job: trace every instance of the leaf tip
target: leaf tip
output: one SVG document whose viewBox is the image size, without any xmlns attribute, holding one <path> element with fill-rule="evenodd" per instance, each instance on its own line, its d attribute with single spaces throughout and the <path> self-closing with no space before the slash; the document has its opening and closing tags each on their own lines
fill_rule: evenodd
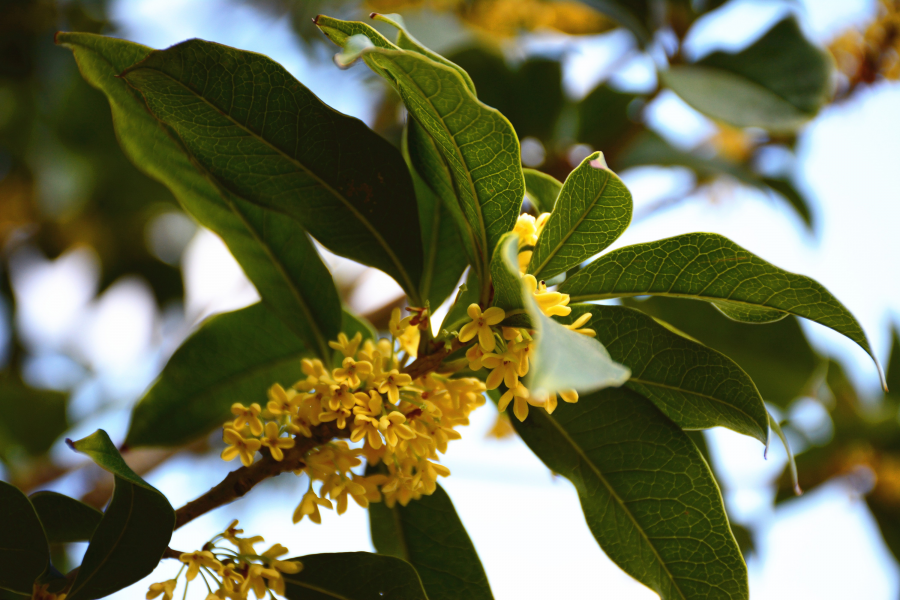
<svg viewBox="0 0 900 600">
<path fill-rule="evenodd" d="M 369 16 L 370 19 L 376 19 L 379 15 L 379 13 L 377 12 L 371 12 Z"/>
<path fill-rule="evenodd" d="M 78 451 L 77 450 L 75 446 L 75 442 L 70 439 L 71 438 L 67 438 L 66 437 L 65 442 L 68 447 L 74 451 Z"/>
<path fill-rule="evenodd" d="M 597 152 L 597 157 L 589 162 L 590 166 L 599 169 L 610 170 L 605 160 L 605 158 L 602 152 Z"/>
<path fill-rule="evenodd" d="M 317 25 L 318 25 L 319 18 L 323 15 L 317 15 L 311 19 L 314 24 Z"/>
</svg>

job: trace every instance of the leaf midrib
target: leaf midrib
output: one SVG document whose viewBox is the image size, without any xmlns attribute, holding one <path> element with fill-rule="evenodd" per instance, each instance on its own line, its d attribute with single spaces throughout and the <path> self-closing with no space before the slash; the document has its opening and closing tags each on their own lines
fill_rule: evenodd
<svg viewBox="0 0 900 600">
<path fill-rule="evenodd" d="M 199 92 L 177 79 L 158 69 L 144 66 L 135 66 L 125 70 L 124 75 L 141 70 L 153 71 L 172 81 L 192 94 L 213 110 L 228 120 L 235 126 L 274 151 L 288 161 L 306 173 L 325 189 L 340 201 L 366 228 L 386 253 L 404 280 L 405 287 L 415 293 L 416 288 L 412 283 L 410 276 L 386 241 L 368 220 L 345 197 L 297 159 L 291 156 L 252 130 L 237 121 L 228 113 L 220 109 Z"/>
<path fill-rule="evenodd" d="M 533 273 L 536 278 L 540 275 L 541 271 L 545 268 L 549 261 L 556 256 L 560 249 L 574 233 L 592 210 L 602 196 L 611 178 L 611 174 L 607 171 L 606 173 L 607 177 L 598 193 L 587 208 L 578 219 L 574 226 L 562 237 L 552 250 L 548 251 L 549 253 L 547 257 L 538 267 Z M 559 204 L 559 196 L 556 203 Z M 561 188 L 560 197 L 563 191 Z M 554 213 L 556 206 L 554 205 Z M 540 238 L 538 242 L 540 245 Z"/>
<path fill-rule="evenodd" d="M 688 600 L 670 571 L 650 539 L 626 505 L 593 462 L 587 456 L 579 445 L 575 442 L 564 428 L 551 415 L 545 414 L 541 411 L 534 411 L 534 413 L 549 421 L 552 425 L 569 444 L 583 461 L 597 477 L 608 491 L 617 504 L 628 517 L 640 535 L 644 539 L 674 587 L 683 600 Z"/>
</svg>

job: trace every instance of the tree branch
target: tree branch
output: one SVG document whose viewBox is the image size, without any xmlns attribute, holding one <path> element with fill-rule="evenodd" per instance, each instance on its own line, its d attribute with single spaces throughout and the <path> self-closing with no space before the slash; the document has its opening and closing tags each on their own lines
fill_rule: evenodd
<svg viewBox="0 0 900 600">
<path fill-rule="evenodd" d="M 436 370 L 447 356 L 459 349 L 467 345 L 454 338 L 450 348 L 443 346 L 436 352 L 420 357 L 402 369 L 402 372 L 409 375 L 414 379 Z"/>
</svg>

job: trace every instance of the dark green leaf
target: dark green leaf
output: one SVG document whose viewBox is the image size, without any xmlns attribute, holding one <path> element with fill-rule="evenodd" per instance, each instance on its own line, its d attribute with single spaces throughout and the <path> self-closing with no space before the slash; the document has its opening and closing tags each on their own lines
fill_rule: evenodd
<svg viewBox="0 0 900 600">
<path fill-rule="evenodd" d="M 785 179 L 778 178 L 764 177 L 762 182 L 777 193 L 780 197 L 784 198 L 803 220 L 807 227 L 813 228 L 813 217 L 808 202 L 792 183 Z"/>
<path fill-rule="evenodd" d="M 895 504 L 878 497 L 871 494 L 866 497 L 867 505 L 879 528 L 886 546 L 894 556 L 895 560 L 900 561 L 900 515 Z"/>
<path fill-rule="evenodd" d="M 765 405 L 750 377 L 725 355 L 679 335 L 643 313 L 626 307 L 602 305 L 577 304 L 563 322 L 572 322 L 584 313 L 592 313 L 592 318 L 585 326 L 596 331 L 598 341 L 605 346 L 612 359 L 627 366 L 632 372 L 626 385 L 650 399 L 682 429 L 702 429 L 723 426 L 766 443 L 768 436 L 768 420 Z"/>
<path fill-rule="evenodd" d="M 788 131 L 796 129 L 815 115 L 828 98 L 830 87 L 831 60 L 805 38 L 794 17 L 789 17 L 781 21 L 752 45 L 738 53 L 716 52 L 691 65 L 675 66 L 662 73 L 663 81 L 689 104 L 701 112 L 739 127 L 755 126 L 775 131 Z"/>
<path fill-rule="evenodd" d="M 363 33 L 373 42 L 366 48 L 357 47 L 344 61 L 361 57 L 376 72 L 387 77 L 397 90 L 411 115 L 434 141 L 449 168 L 462 211 L 474 233 L 475 243 L 486 267 L 492 250 L 502 235 L 513 228 L 524 196 L 524 188 L 518 139 L 510 123 L 502 114 L 478 101 L 456 69 L 430 59 L 418 52 L 384 48 L 377 38 L 381 35 L 373 30 Z M 317 26 L 338 45 L 347 46 L 349 26 L 346 22 L 319 16 Z M 353 27 L 367 26 L 354 22 Z"/>
<path fill-rule="evenodd" d="M 795 459 L 791 448 L 787 438 L 783 431 L 780 423 L 769 413 L 769 426 L 776 434 L 782 443 L 787 456 L 787 461 L 794 492 L 797 495 L 801 495 L 802 491 L 799 485 L 798 471 Z"/>
<path fill-rule="evenodd" d="M 605 149 L 618 145 L 622 141 L 621 136 L 633 125 L 628 116 L 628 106 L 638 97 L 634 94 L 616 91 L 605 84 L 600 84 L 593 90 L 577 105 L 578 121 L 577 140 L 582 143 L 588 144 L 595 148 Z M 622 166 L 617 162 L 613 166 L 618 169 Z"/>
<path fill-rule="evenodd" d="M 457 331 L 471 319 L 467 314 L 468 307 L 473 303 L 477 304 L 479 300 L 479 280 L 474 270 L 470 269 L 463 285 L 461 285 L 447 314 L 441 324 L 441 331 L 445 330 L 449 332 Z"/>
<path fill-rule="evenodd" d="M 43 491 L 32 494 L 29 498 L 40 519 L 49 542 L 54 543 L 85 542 L 90 540 L 102 518 L 103 513 L 88 505 L 73 498 L 51 491 Z"/>
<path fill-rule="evenodd" d="M 900 394 L 900 333 L 896 324 L 891 327 L 891 339 L 892 341 L 889 360 L 887 364 L 886 379 L 887 386 L 889 391 L 894 394 Z"/>
<path fill-rule="evenodd" d="M 67 395 L 57 391 L 37 389 L 28 386 L 16 375 L 8 373 L 0 376 L 0 457 L 4 457 L 14 448 L 20 448 L 31 455 L 40 455 L 46 453 L 55 441 L 69 426 L 66 414 Z"/>
<path fill-rule="evenodd" d="M 231 405 L 236 402 L 265 404 L 266 392 L 273 383 L 288 385 L 303 377 L 300 365 L 301 358 L 311 354 L 307 346 L 297 337 L 261 302 L 243 309 L 210 318 L 174 353 L 159 378 L 135 407 L 126 441 L 129 446 L 177 446 L 193 440 L 220 425 L 229 418 Z"/>
<path fill-rule="evenodd" d="M 632 201 L 631 194 L 622 182 L 607 166 L 600 152 L 595 152 L 584 159 L 578 167 L 571 172 L 564 183 L 553 211 L 537 241 L 528 269 L 538 280 L 548 279 L 577 265 L 602 251 L 620 236 L 629 225 L 632 213 Z"/>
<path fill-rule="evenodd" d="M 721 495 L 709 468 L 688 436 L 644 397 L 626 388 L 612 388 L 581 397 L 577 404 L 561 404 L 551 416 L 542 410 L 531 411 L 525 422 L 512 421 L 521 438 L 549 468 L 571 480 L 579 495 L 589 528 L 606 554 L 621 568 L 660 595 L 663 600 L 705 598 L 747 599 L 749 594 L 746 568 L 728 523 Z"/>
<path fill-rule="evenodd" d="M 327 106 L 278 64 L 264 56 L 198 40 L 191 40 L 152 54 L 123 73 L 123 77 L 143 94 L 152 113 L 175 131 L 192 156 L 220 185 L 241 198 L 291 216 L 332 252 L 384 270 L 415 297 L 422 268 L 422 242 L 413 232 L 418 221 L 412 183 L 398 151 L 358 120 L 342 115 Z"/>
<path fill-rule="evenodd" d="M 508 256 L 510 261 L 517 261 L 519 235 L 514 232 L 509 232 L 502 238 L 498 247 L 498 251 L 494 253 L 491 263 L 491 276 L 494 289 L 492 305 L 501 308 L 507 313 L 507 320 L 503 322 L 509 326 L 514 326 L 510 319 L 524 315 L 526 311 L 521 278 L 518 273 L 518 268 L 509 268 L 504 258 Z M 512 317 L 508 314 L 514 311 L 518 313 Z"/>
<path fill-rule="evenodd" d="M 291 600 L 428 600 L 416 571 L 407 563 L 397 558 L 362 552 L 311 554 L 295 558 L 303 563 L 304 569 L 295 574 L 284 574 L 285 597 Z"/>
<path fill-rule="evenodd" d="M 789 317 L 776 323 L 755 327 L 733 321 L 706 303 L 674 298 L 654 297 L 643 301 L 626 299 L 626 303 L 670 324 L 698 339 L 703 343 L 722 352 L 737 363 L 751 378 L 765 401 L 784 408 L 797 397 L 808 392 L 809 385 L 821 361 L 807 341 L 796 318 Z"/>
<path fill-rule="evenodd" d="M 467 265 L 466 255 L 450 206 L 457 205 L 457 200 L 452 191 L 452 184 L 446 171 L 440 171 L 443 180 L 440 188 L 450 195 L 445 202 L 416 171 L 415 162 L 409 157 L 408 142 L 408 128 L 422 130 L 411 121 L 403 138 L 403 152 L 412 176 L 416 193 L 421 232 L 424 249 L 424 260 L 422 277 L 419 291 L 423 302 L 428 301 L 432 311 L 438 308 L 456 288 Z M 427 136 L 422 141 L 426 148 L 431 147 L 433 160 L 440 161 L 432 142 Z"/>
<path fill-rule="evenodd" d="M 526 188 L 526 196 L 534 206 L 538 213 L 551 212 L 559 196 L 562 184 L 552 176 L 536 170 L 525 168 L 523 172 Z"/>
<path fill-rule="evenodd" d="M 3 567 L 0 571 L 0 589 L 15 593 L 31 595 L 35 580 L 45 572 L 49 564 L 49 550 L 47 540 L 35 509 L 24 494 L 16 487 L 0 480 L 0 513 L 3 519 L 3 539 L 0 543 L 0 563 Z"/>
<path fill-rule="evenodd" d="M 519 281 L 519 297 L 523 305 L 530 322 L 530 328 L 534 330 L 537 343 L 530 360 L 530 366 L 525 385 L 537 395 L 567 390 L 574 390 L 586 393 L 606 387 L 622 385 L 629 378 L 630 372 L 626 367 L 612 360 L 603 345 L 593 339 L 570 330 L 555 320 L 543 314 L 530 294 L 524 287 L 518 274 L 517 257 L 517 235 L 511 234 L 505 238 L 495 253 L 491 271 L 499 273 L 505 265 L 506 271 L 500 279 L 495 279 L 495 286 L 499 280 L 508 291 L 504 297 L 499 288 L 495 290 L 495 301 L 500 296 L 517 301 L 513 282 Z"/>
<path fill-rule="evenodd" d="M 343 315 L 341 331 L 345 333 L 350 338 L 354 337 L 357 332 L 361 333 L 363 340 L 369 339 L 373 340 L 377 339 L 377 333 L 373 325 L 363 317 L 355 314 L 344 308 Z"/>
<path fill-rule="evenodd" d="M 96 464 L 116 476 L 113 497 L 93 535 L 89 546 L 67 597 L 68 600 L 92 600 L 106 596 L 126 587 L 150 574 L 158 564 L 170 540 L 175 522 L 175 513 L 166 498 L 158 491 L 149 485 L 130 469 L 102 429 L 77 442 L 68 442 L 72 448 L 89 456 Z"/>
<path fill-rule="evenodd" d="M 653 34 L 650 25 L 652 9 L 650 0 L 582 0 L 582 2 L 603 13 L 608 15 L 632 32 L 643 47 L 652 41 Z"/>
<path fill-rule="evenodd" d="M 382 503 L 369 504 L 369 513 L 372 539 L 378 553 L 404 559 L 416 569 L 430 600 L 483 599 L 490 600 L 493 596 L 485 573 L 473 545 L 446 492 L 439 485 L 433 494 L 412 501 L 405 507 L 398 504 L 391 508 Z"/>
<path fill-rule="evenodd" d="M 726 304 L 755 309 L 773 309 L 809 319 L 831 328 L 853 340 L 869 354 L 880 369 L 863 330 L 851 313 L 820 284 L 809 278 L 782 270 L 756 256 L 722 236 L 706 233 L 692 233 L 648 243 L 626 247 L 606 254 L 584 268 L 560 286 L 558 291 L 570 294 L 573 302 L 625 296 L 656 295 L 683 297 L 716 302 L 719 307 Z"/>
<path fill-rule="evenodd" d="M 331 355 L 326 341 L 335 338 L 340 326 L 340 305 L 328 271 L 294 219 L 259 207 L 215 187 L 194 165 L 180 146 L 147 111 L 142 101 L 117 74 L 146 57 L 152 49 L 122 40 L 95 35 L 60 33 L 56 42 L 72 49 L 85 80 L 105 93 L 111 105 L 117 135 L 124 151 L 137 167 L 169 187 L 187 211 L 203 225 L 221 236 L 263 298 L 284 323 L 307 341 L 317 354 L 324 359 Z"/>
</svg>

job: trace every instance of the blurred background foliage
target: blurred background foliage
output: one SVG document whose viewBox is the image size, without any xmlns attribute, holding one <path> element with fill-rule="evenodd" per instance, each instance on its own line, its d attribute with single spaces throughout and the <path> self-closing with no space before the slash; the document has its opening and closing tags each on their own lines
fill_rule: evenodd
<svg viewBox="0 0 900 600">
<path fill-rule="evenodd" d="M 794 181 L 798 126 L 826 104 L 843 102 L 869 85 L 900 77 L 900 2 L 884 0 L 868 23 L 841 32 L 826 51 L 808 41 L 792 16 L 781 20 L 747 48 L 736 52 L 716 52 L 699 59 L 686 55 L 684 41 L 698 19 L 726 3 L 718 0 L 586 0 L 582 1 L 505 0 L 231 0 L 263 14 L 289 17 L 304 53 L 313 61 L 327 61 L 333 51 L 308 22 L 319 12 L 356 19 L 370 11 L 402 13 L 412 32 L 470 72 L 481 100 L 507 115 L 521 138 L 524 164 L 562 179 L 592 150 L 601 149 L 613 171 L 652 165 L 686 172 L 689 183 L 637 211 L 636 220 L 683 202 L 727 202 L 734 187 L 748 187 L 798 215 L 806 228 L 815 231 L 814 198 Z M 80 477 L 84 499 L 98 507 L 107 501 L 111 487 L 99 472 L 62 462 L 50 451 L 60 436 L 110 405 L 132 403 L 204 312 L 186 310 L 183 253 L 197 230 L 164 187 L 141 174 L 119 150 L 105 98 L 82 80 L 69 53 L 52 45 L 56 30 L 118 34 L 107 1 L 0 0 L 0 391 L 0 456 L 5 478 L 30 491 L 62 477 Z M 839 363 L 817 354 L 794 317 L 763 327 L 731 322 L 706 303 L 656 298 L 629 301 L 736 360 L 752 377 L 764 397 L 783 418 L 797 453 L 801 486 L 806 490 L 839 479 L 865 498 L 890 550 L 900 558 L 900 338 L 895 330 L 887 377 L 894 393 L 871 399 L 855 388 Z M 54 315 L 17 303 L 29 286 L 41 294 L 68 297 L 80 322 L 114 289 L 139 290 L 155 314 L 142 369 L 130 388 L 117 387 L 115 370 L 84 349 L 85 328 L 53 330 Z M 535 53 L 535 32 L 546 32 L 617 41 L 616 49 L 592 87 L 576 95 L 567 89 L 563 54 L 550 45 Z M 675 144 L 647 110 L 656 98 L 670 90 L 713 119 L 715 131 L 695 145 Z M 398 145 L 404 118 L 399 100 L 372 76 L 361 74 L 377 104 L 370 126 Z M 84 270 L 90 289 L 40 285 L 39 275 L 55 265 Z M 142 450 L 127 457 L 139 474 L 154 468 L 175 452 Z M 362 278 L 352 267 L 337 278 L 345 301 L 352 305 Z M 382 328 L 397 298 L 364 309 Z M 777 483 L 776 503 L 794 501 L 786 474 Z M 649 65 L 651 75 L 635 81 L 621 75 L 638 64 Z M 750 552 L 754 532 L 736 526 L 736 534 Z M 768 116 L 753 115 L 751 100 L 773 106 Z M 190 449 L 205 451 L 206 441 Z"/>
</svg>

